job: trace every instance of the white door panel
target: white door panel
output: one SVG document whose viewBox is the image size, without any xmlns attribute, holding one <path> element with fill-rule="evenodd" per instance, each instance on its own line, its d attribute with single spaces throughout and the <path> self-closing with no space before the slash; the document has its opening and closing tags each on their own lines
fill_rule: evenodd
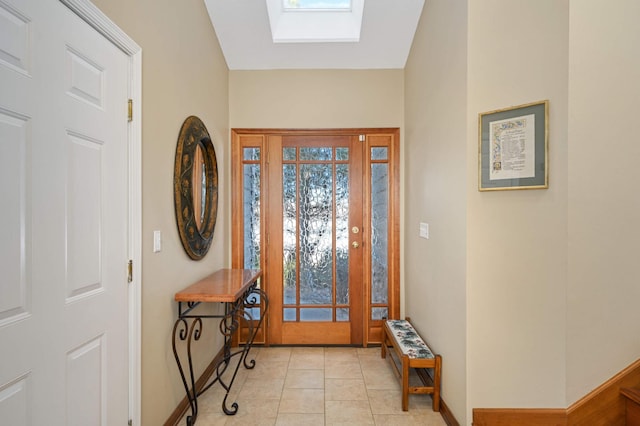
<svg viewBox="0 0 640 426">
<path fill-rule="evenodd" d="M 28 75 L 30 68 L 30 62 L 29 41 L 30 31 L 29 26 L 30 19 L 20 12 L 19 8 L 14 8 L 9 3 L 0 2 L 0 60 L 7 67 Z"/>
<path fill-rule="evenodd" d="M 128 418 L 128 294 L 126 270 L 128 255 L 128 161 L 127 110 L 129 57 L 56 0 L 0 0 L 0 195 L 2 202 L 0 215 L 0 425 L 91 425 L 126 425 Z"/>
<path fill-rule="evenodd" d="M 67 286 L 66 299 L 67 303 L 105 289 L 102 282 L 101 235 L 101 215 L 103 194 L 102 189 L 102 163 L 104 151 L 102 141 L 94 141 L 76 134 L 68 134 L 67 147 L 67 195 L 66 216 L 65 220 L 67 224 Z"/>
<path fill-rule="evenodd" d="M 31 379 L 28 373 L 0 387 L 0 418 L 6 425 L 14 424 L 18 425 L 31 424 L 28 408 L 28 401 L 31 388 Z"/>
<path fill-rule="evenodd" d="M 15 201 L 0 208 L 0 220 L 4 225 L 0 231 L 0 261 L 2 266 L 4 285 L 0 286 L 0 326 L 22 319 L 29 314 L 30 308 L 27 297 L 30 293 L 30 282 L 28 278 L 25 252 L 27 243 L 27 184 L 28 142 L 28 118 L 17 116 L 8 111 L 0 111 L 0 199 Z"/>
</svg>

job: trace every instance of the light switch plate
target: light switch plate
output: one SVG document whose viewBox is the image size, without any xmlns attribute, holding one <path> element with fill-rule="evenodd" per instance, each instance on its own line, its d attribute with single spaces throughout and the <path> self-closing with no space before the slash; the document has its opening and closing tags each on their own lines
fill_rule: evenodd
<svg viewBox="0 0 640 426">
<path fill-rule="evenodd" d="M 162 242 L 161 231 L 157 230 L 155 230 L 153 236 L 153 253 L 160 252 L 162 248 Z"/>
<path fill-rule="evenodd" d="M 419 236 L 426 239 L 429 239 L 429 225 L 430 224 L 421 222 L 419 226 Z"/>
</svg>

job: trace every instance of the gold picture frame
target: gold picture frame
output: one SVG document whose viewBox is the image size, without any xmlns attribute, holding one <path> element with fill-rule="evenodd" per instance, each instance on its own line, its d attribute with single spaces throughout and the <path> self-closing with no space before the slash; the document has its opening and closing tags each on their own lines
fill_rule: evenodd
<svg viewBox="0 0 640 426">
<path fill-rule="evenodd" d="M 478 165 L 479 172 L 478 187 L 479 191 L 515 190 L 520 189 L 548 189 L 548 100 L 545 100 L 502 109 L 480 113 L 478 119 Z"/>
</svg>

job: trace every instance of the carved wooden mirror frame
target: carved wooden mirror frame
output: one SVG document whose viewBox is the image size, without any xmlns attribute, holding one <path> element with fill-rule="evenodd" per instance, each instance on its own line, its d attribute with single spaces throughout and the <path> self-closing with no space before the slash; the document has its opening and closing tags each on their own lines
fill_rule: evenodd
<svg viewBox="0 0 640 426">
<path fill-rule="evenodd" d="M 216 155 L 210 136 L 203 122 L 197 116 L 190 116 L 183 122 L 178 139 L 175 158 L 174 181 L 174 201 L 177 225 L 181 241 L 186 252 L 192 260 L 201 260 L 208 251 L 211 244 L 216 222 L 218 202 L 218 175 Z M 200 205 L 195 205 L 194 191 L 198 191 L 202 197 Z M 194 163 L 199 156 L 198 151 L 202 153 L 200 166 Z M 201 210 L 200 218 L 196 217 L 197 212 Z"/>
</svg>

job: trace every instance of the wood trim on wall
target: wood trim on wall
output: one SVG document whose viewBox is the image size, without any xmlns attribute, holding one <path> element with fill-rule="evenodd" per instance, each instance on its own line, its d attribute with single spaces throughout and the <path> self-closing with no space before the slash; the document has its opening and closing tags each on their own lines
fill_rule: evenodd
<svg viewBox="0 0 640 426">
<path fill-rule="evenodd" d="M 473 409 L 473 426 L 566 426 L 567 422 L 567 418 L 566 409 L 519 409 Z"/>
<path fill-rule="evenodd" d="M 632 364 L 600 386 L 570 406 L 566 409 L 527 409 L 473 408 L 473 426 L 480 426 L 591 426 L 595 425 L 618 426 L 624 426 L 626 409 L 624 396 L 620 393 L 621 388 L 635 388 L 640 386 L 640 358 Z"/>
<path fill-rule="evenodd" d="M 620 392 L 620 388 L 632 388 L 640 386 L 640 358 L 631 365 L 572 405 L 567 409 L 569 426 L 590 425 L 594 425 L 594 419 L 598 419 L 597 424 L 607 425 L 608 426 L 625 425 L 625 399 Z"/>
<path fill-rule="evenodd" d="M 459 422 L 456 420 L 453 414 L 450 409 L 442 398 L 441 397 L 440 404 L 440 413 L 442 417 L 448 426 L 460 426 Z"/>
</svg>

